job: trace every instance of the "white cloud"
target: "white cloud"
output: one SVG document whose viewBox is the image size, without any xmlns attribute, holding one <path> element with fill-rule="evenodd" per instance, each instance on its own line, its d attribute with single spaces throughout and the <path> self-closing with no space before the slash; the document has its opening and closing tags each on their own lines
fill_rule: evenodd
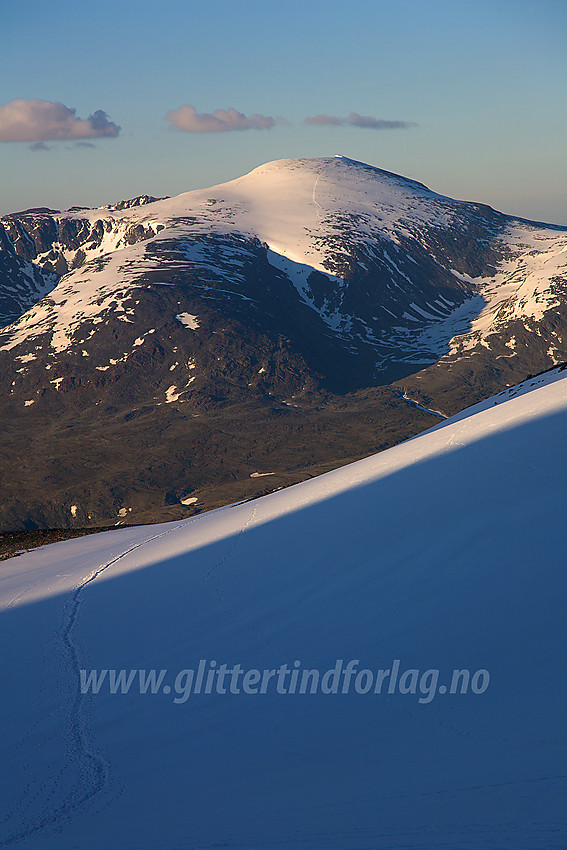
<svg viewBox="0 0 567 850">
<path fill-rule="evenodd" d="M 90 138 L 117 137 L 121 128 L 109 120 L 105 112 L 97 110 L 85 120 L 75 116 L 76 110 L 68 107 L 59 102 L 53 102 L 37 99 L 15 99 L 0 107 L 0 142 L 38 142 L 46 140 L 61 140 Z"/>
<path fill-rule="evenodd" d="M 206 132 L 221 132 L 252 129 L 269 129 L 276 123 L 272 117 L 255 114 L 248 116 L 232 108 L 224 110 L 218 109 L 211 113 L 197 113 L 195 107 L 191 105 L 183 105 L 176 109 L 169 111 L 165 117 L 174 127 L 182 131 L 195 133 Z"/>
</svg>

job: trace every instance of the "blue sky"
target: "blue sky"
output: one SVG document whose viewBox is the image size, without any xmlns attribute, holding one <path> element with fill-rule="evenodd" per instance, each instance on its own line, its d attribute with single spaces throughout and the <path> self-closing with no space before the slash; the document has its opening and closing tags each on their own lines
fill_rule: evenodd
<svg viewBox="0 0 567 850">
<path fill-rule="evenodd" d="M 0 139 L 26 138 L 20 141 L 0 141 L 2 172 L 1 213 L 36 206 L 99 205 L 139 194 L 170 195 L 235 178 L 264 162 L 287 157 L 345 155 L 418 179 L 437 191 L 458 198 L 476 200 L 524 217 L 567 224 L 567 114 L 565 93 L 567 78 L 567 2 L 563 0 L 416 0 L 339 2 L 250 0 L 161 0 L 99 0 L 95 3 L 23 0 L 2 6 L 3 45 L 0 72 Z M 190 130 L 209 126 L 199 115 L 217 113 L 223 125 L 227 109 L 237 110 L 250 124 L 252 114 L 274 120 L 271 127 L 199 132 L 177 129 L 164 115 L 176 115 L 182 105 L 192 106 L 198 115 Z M 66 137 L 53 140 L 44 115 L 38 120 L 37 101 L 63 105 L 76 113 L 62 111 Z M 15 129 L 13 100 L 24 115 L 26 130 Z M 336 123 L 304 124 L 305 117 L 330 116 Z M 356 115 L 376 119 L 376 127 L 362 126 Z M 400 122 L 409 126 L 384 127 L 378 122 Z M 100 110 L 107 115 L 92 123 L 88 119 Z"/>
</svg>

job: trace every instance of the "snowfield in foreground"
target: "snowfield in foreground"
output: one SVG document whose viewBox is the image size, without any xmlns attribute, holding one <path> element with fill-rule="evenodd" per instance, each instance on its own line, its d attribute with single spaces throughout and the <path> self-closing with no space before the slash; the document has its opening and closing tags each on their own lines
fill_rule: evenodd
<svg viewBox="0 0 567 850">
<path fill-rule="evenodd" d="M 3 815 L 0 845 L 33 848 L 275 848 L 540 850 L 565 847 L 565 518 L 567 475 L 567 373 L 556 370 L 500 395 L 393 449 L 278 493 L 178 523 L 113 531 L 47 547 L 1 565 Z M 292 691 L 292 670 L 333 670 L 342 661 L 339 693 Z M 111 693 L 110 671 L 166 670 L 157 693 L 140 693 L 138 673 L 127 693 Z M 445 692 L 454 669 L 480 673 L 466 694 Z M 230 671 L 276 671 L 262 690 L 253 673 L 218 685 L 221 666 Z M 80 670 L 108 671 L 97 693 L 80 693 Z M 380 693 L 365 692 L 365 671 L 391 670 Z M 202 659 L 205 674 L 199 694 L 186 685 Z M 348 662 L 354 672 L 347 694 L 342 692 Z"/>
</svg>

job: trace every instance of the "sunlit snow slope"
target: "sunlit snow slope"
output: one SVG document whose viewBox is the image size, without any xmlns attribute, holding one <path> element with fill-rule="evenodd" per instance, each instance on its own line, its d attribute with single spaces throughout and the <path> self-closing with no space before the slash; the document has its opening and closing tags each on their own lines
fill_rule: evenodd
<svg viewBox="0 0 567 850">
<path fill-rule="evenodd" d="M 183 522 L 110 532 L 52 546 L 6 562 L 2 567 L 2 779 L 6 803 L 0 845 L 39 848 L 345 848 L 421 848 L 429 850 L 551 850 L 565 846 L 565 546 L 567 375 L 558 369 L 500 395 L 395 448 L 287 490 Z M 176 704 L 175 677 L 182 669 L 196 669 L 200 659 L 245 669 L 275 669 L 285 665 L 327 671 L 340 659 L 376 672 L 400 660 L 400 671 L 439 669 L 439 684 L 448 685 L 453 669 L 487 670 L 491 681 L 484 693 L 440 693 L 425 702 L 418 693 L 278 694 L 195 694 Z M 79 694 L 79 669 L 167 670 L 160 693 Z"/>
</svg>

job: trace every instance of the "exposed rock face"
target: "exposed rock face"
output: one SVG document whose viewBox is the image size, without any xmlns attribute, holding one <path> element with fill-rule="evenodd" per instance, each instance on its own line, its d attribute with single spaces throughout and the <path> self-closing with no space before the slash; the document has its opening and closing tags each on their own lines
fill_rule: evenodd
<svg viewBox="0 0 567 850">
<path fill-rule="evenodd" d="M 567 358 L 565 266 L 566 229 L 515 220 L 482 205 L 459 202 L 435 194 L 417 182 L 341 158 L 272 162 L 231 183 L 161 201 L 145 196 L 95 210 L 80 208 L 62 213 L 41 208 L 7 216 L 0 223 L 0 306 L 7 325 L 0 334 L 0 395 L 7 447 L 14 464 L 4 473 L 5 502 L 0 522 L 6 528 L 89 524 L 171 518 L 281 486 L 399 441 L 439 420 L 403 400 L 403 392 L 426 407 L 449 413 Z M 250 475 L 275 471 L 269 479 Z"/>
<path fill-rule="evenodd" d="M 45 208 L 38 208 L 6 216 L 0 220 L 0 327 L 11 323 L 25 312 L 45 294 L 54 288 L 61 276 L 81 266 L 90 257 L 102 254 L 107 249 L 115 249 L 123 245 L 131 245 L 155 235 L 155 229 L 135 223 L 122 228 L 112 217 L 92 219 L 76 217 L 85 208 L 79 208 L 63 213 Z M 145 195 L 128 201 L 124 201 L 104 209 L 123 210 L 151 203 L 158 199 Z"/>
</svg>

